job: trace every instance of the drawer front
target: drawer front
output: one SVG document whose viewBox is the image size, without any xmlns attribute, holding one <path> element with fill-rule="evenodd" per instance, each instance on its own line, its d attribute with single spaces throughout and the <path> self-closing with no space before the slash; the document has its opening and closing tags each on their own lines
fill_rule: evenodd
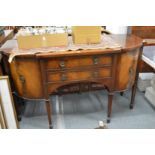
<svg viewBox="0 0 155 155">
<path fill-rule="evenodd" d="M 110 78 L 112 74 L 111 72 L 111 68 L 107 67 L 109 68 L 104 68 L 96 70 L 88 71 L 89 70 L 77 71 L 63 72 L 59 72 L 55 73 L 49 72 L 47 74 L 47 81 L 49 82 L 53 82 L 53 83 L 57 82 L 72 81 L 77 81 L 84 80 L 95 79 L 108 78 L 108 77 Z"/>
<path fill-rule="evenodd" d="M 110 56 L 96 56 L 98 57 L 94 56 L 95 57 L 91 56 L 87 56 L 87 57 L 74 58 L 62 59 L 50 59 L 46 61 L 46 69 L 54 70 L 61 69 L 70 69 L 82 67 L 94 66 L 94 65 L 98 66 L 96 65 L 111 65 L 112 63 L 112 57 Z"/>
</svg>

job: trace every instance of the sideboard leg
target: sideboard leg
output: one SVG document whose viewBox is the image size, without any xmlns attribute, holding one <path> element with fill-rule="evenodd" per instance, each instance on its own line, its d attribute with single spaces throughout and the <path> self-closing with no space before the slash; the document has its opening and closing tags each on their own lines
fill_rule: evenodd
<svg viewBox="0 0 155 155">
<path fill-rule="evenodd" d="M 112 110 L 112 105 L 113 95 L 114 94 L 110 93 L 108 95 L 108 105 L 107 118 L 107 123 L 110 123 L 111 114 Z"/>
<path fill-rule="evenodd" d="M 136 92 L 136 87 L 137 89 L 136 84 L 134 84 L 132 88 L 131 100 L 130 105 L 130 109 L 133 109 L 134 105 L 135 96 Z"/>
<path fill-rule="evenodd" d="M 134 104 L 136 103 L 134 103 L 136 92 L 137 87 L 138 77 L 139 75 L 137 71 L 136 75 L 135 82 L 133 86 L 132 87 L 131 99 L 130 104 L 130 109 L 133 109 L 134 108 Z"/>
<path fill-rule="evenodd" d="M 46 100 L 46 106 L 48 118 L 49 125 L 49 129 L 53 129 L 52 121 L 51 114 L 51 107 L 50 100 Z"/>
<path fill-rule="evenodd" d="M 141 62 L 142 56 L 143 46 L 141 46 L 140 53 L 139 54 L 137 68 L 136 73 L 135 80 L 134 84 L 132 88 L 132 92 L 130 105 L 130 109 L 133 109 L 135 104 L 134 102 L 136 93 L 137 86 L 139 75 L 140 70 L 141 66 Z"/>
</svg>

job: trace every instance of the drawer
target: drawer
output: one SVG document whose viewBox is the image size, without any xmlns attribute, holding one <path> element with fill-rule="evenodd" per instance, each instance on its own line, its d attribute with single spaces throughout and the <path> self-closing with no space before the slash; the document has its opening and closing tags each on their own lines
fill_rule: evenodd
<svg viewBox="0 0 155 155">
<path fill-rule="evenodd" d="M 97 65 L 95 66 L 100 65 L 111 65 L 112 63 L 112 57 L 110 56 L 89 56 L 85 57 L 75 58 L 53 59 L 48 59 L 46 62 L 46 69 L 54 70 L 61 69 L 70 69 L 84 67 L 92 66 Z"/>
<path fill-rule="evenodd" d="M 83 80 L 94 79 L 98 79 L 111 77 L 111 68 L 107 67 L 102 69 L 87 71 L 89 70 L 78 71 L 62 72 L 54 72 L 56 73 L 48 72 L 47 75 L 47 81 L 50 82 L 57 82 L 72 81 L 78 81 Z"/>
</svg>

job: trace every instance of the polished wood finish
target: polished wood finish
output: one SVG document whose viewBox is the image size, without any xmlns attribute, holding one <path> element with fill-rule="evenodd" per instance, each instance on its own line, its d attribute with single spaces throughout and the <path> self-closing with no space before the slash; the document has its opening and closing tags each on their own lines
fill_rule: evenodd
<svg viewBox="0 0 155 155">
<path fill-rule="evenodd" d="M 47 116 L 48 114 L 49 127 L 51 130 L 53 128 L 51 114 L 51 105 L 50 100 L 46 100 L 45 102 L 46 102 Z"/>
<path fill-rule="evenodd" d="M 111 114 L 112 110 L 112 102 L 114 93 L 113 95 L 113 93 L 109 93 L 108 96 L 108 106 L 107 119 L 107 123 L 110 123 Z"/>
<path fill-rule="evenodd" d="M 15 75 L 13 76 L 12 76 L 14 83 L 15 81 L 15 86 L 17 91 L 20 96 L 27 98 L 34 99 L 43 98 L 43 91 L 41 75 L 40 68 L 38 60 L 34 57 L 33 56 L 28 58 L 22 57 L 16 57 L 12 63 L 10 64 L 9 64 L 11 75 Z"/>
<path fill-rule="evenodd" d="M 140 71 L 138 72 L 144 72 L 145 73 L 150 72 L 154 72 L 155 74 L 155 70 L 146 63 L 145 62 L 141 60 L 140 65 Z"/>
<path fill-rule="evenodd" d="M 131 101 L 131 105 L 134 105 L 135 91 L 136 85 L 134 80 L 137 80 L 138 74 L 137 65 L 141 54 L 142 40 L 139 38 L 131 35 L 127 36 L 123 35 L 111 35 L 121 46 L 120 48 L 107 49 L 85 50 L 69 51 L 45 53 L 27 54 L 17 55 L 9 66 L 9 70 L 19 96 L 30 99 L 44 99 L 46 103 L 47 110 L 49 123 L 49 128 L 52 128 L 52 119 L 51 114 L 52 104 L 50 104 L 49 95 L 54 93 L 55 91 L 64 86 L 73 84 L 81 83 L 80 89 L 82 87 L 82 83 L 88 83 L 88 85 L 91 83 L 98 85 L 100 85 L 108 91 L 108 103 L 107 122 L 110 122 L 110 118 L 112 109 L 112 99 L 115 92 L 122 92 L 128 89 L 133 88 L 133 93 Z M 7 49 L 3 49 L 3 54 L 6 58 L 10 55 L 11 51 Z"/>
<path fill-rule="evenodd" d="M 132 34 L 133 34 L 140 37 L 144 39 L 154 39 L 155 37 L 155 26 L 132 26 L 131 28 Z"/>
<path fill-rule="evenodd" d="M 137 36 L 142 38 L 143 40 L 144 46 L 155 46 L 155 26 L 132 26 L 131 29 L 131 34 L 133 34 Z M 147 64 L 141 59 L 140 63 L 140 67 L 139 72 L 155 72 L 155 70 Z"/>
<path fill-rule="evenodd" d="M 133 84 L 134 80 L 137 67 L 137 62 L 139 54 L 139 48 L 137 49 L 132 50 L 128 53 L 125 53 L 121 55 L 122 56 L 118 58 L 120 63 L 117 65 L 121 65 L 116 69 L 118 69 L 118 73 L 116 87 L 117 90 L 122 90 L 127 87 L 130 88 Z"/>
<path fill-rule="evenodd" d="M 92 56 L 87 56 L 80 58 L 76 57 L 72 57 L 72 59 L 65 58 L 61 59 L 55 59 L 54 57 L 52 61 L 47 61 L 46 64 L 47 69 L 55 70 L 66 69 L 78 68 L 79 66 L 82 67 L 90 67 L 96 65 L 110 65 L 112 62 L 111 56 L 104 56 L 103 58 L 103 55 L 99 55 L 98 57 Z"/>
<path fill-rule="evenodd" d="M 137 69 L 135 71 L 135 76 L 136 74 L 135 78 L 134 83 L 132 87 L 132 92 L 130 105 L 130 109 L 133 109 L 135 102 L 134 101 L 136 93 L 137 86 L 139 75 L 141 65 L 141 61 L 142 55 L 143 47 L 140 48 L 140 54 L 139 52 L 138 59 L 140 61 L 137 61 Z"/>
</svg>

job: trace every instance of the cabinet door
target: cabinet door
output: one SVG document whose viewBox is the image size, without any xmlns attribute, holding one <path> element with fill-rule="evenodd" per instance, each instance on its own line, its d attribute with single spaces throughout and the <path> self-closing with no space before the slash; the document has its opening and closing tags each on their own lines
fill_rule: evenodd
<svg viewBox="0 0 155 155">
<path fill-rule="evenodd" d="M 39 66 L 39 62 L 34 58 L 25 57 L 21 58 L 17 58 L 13 61 L 11 62 L 10 67 L 12 77 L 15 84 L 18 95 L 19 95 L 26 98 L 38 99 L 43 97 L 43 88 L 41 79 L 41 75 Z"/>
<path fill-rule="evenodd" d="M 140 50 L 138 47 L 137 49 L 128 51 L 120 55 L 118 62 L 118 74 L 116 74 L 117 79 L 116 82 L 116 90 L 120 91 L 121 90 L 125 90 L 133 86 L 135 79 L 137 67 L 138 59 L 139 54 Z"/>
</svg>

